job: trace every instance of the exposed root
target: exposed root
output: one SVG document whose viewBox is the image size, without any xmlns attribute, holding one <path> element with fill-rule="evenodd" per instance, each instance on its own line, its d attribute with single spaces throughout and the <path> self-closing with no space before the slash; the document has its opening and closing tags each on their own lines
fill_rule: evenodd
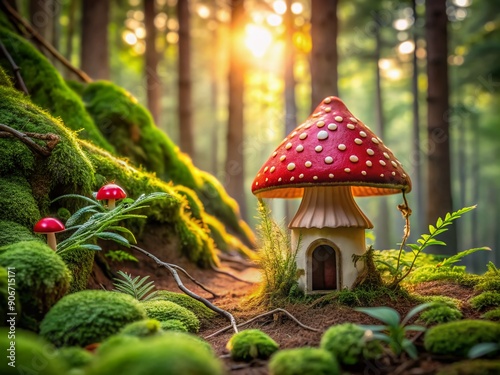
<svg viewBox="0 0 500 375">
<path fill-rule="evenodd" d="M 59 136 L 51 133 L 45 134 L 31 133 L 27 133 L 21 132 L 6 125 L 0 123 L 0 138 L 17 138 L 26 145 L 34 152 L 39 155 L 45 157 L 50 156 L 54 147 L 58 144 L 60 140 Z M 41 146 L 32 140 L 31 138 L 39 139 L 46 141 L 46 147 Z"/>
<path fill-rule="evenodd" d="M 253 282 L 245 280 L 240 278 L 235 275 L 225 271 L 222 271 L 212 264 L 210 264 L 211 269 L 215 272 L 232 278 L 240 282 L 241 282 L 249 284 L 254 284 Z"/>
<path fill-rule="evenodd" d="M 5 57 L 6 57 L 10 64 L 14 73 L 18 85 L 21 89 L 26 95 L 29 95 L 29 92 L 22 77 L 20 73 L 20 67 L 16 64 L 14 60 L 2 42 L 0 40 L 0 50 Z"/>
</svg>

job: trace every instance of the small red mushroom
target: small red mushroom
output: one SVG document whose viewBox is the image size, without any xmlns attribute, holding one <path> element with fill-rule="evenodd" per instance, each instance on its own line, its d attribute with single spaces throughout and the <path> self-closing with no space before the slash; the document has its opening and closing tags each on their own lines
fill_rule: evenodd
<svg viewBox="0 0 500 375">
<path fill-rule="evenodd" d="M 126 192 L 119 186 L 112 183 L 102 186 L 97 193 L 96 198 L 98 200 L 108 200 L 108 206 L 111 210 L 115 208 L 115 201 L 123 199 L 127 197 Z"/>
<path fill-rule="evenodd" d="M 40 220 L 35 224 L 34 229 L 34 233 L 47 234 L 47 244 L 52 250 L 56 251 L 57 247 L 57 243 L 56 239 L 55 234 L 61 232 L 65 230 L 65 226 L 58 220 L 54 218 L 48 217 Z"/>
</svg>

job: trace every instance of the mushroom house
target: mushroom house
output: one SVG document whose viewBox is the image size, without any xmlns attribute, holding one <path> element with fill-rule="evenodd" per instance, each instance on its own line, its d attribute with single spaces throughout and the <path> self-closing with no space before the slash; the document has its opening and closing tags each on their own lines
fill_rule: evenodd
<svg viewBox="0 0 500 375">
<path fill-rule="evenodd" d="M 374 227 L 355 202 L 354 196 L 369 196 L 408 193 L 411 189 L 410 179 L 390 149 L 370 129 L 351 113 L 339 98 L 331 96 L 323 100 L 306 121 L 293 130 L 280 144 L 261 168 L 252 184 L 252 192 L 259 198 L 302 198 L 298 211 L 289 224 L 292 234 L 292 249 L 297 249 L 296 261 L 299 275 L 299 286 L 307 294 L 328 292 L 352 287 L 364 264 L 360 262 L 354 263 L 352 255 L 361 255 L 366 252 L 365 230 Z"/>
</svg>

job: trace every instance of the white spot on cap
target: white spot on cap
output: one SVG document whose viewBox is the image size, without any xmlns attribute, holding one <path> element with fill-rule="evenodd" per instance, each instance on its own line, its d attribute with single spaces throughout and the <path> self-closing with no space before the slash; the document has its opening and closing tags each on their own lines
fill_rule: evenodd
<svg viewBox="0 0 500 375">
<path fill-rule="evenodd" d="M 259 183 L 257 182 L 255 182 L 255 184 L 257 187 Z"/>
<path fill-rule="evenodd" d="M 325 131 L 323 130 L 319 132 L 318 131 L 317 138 L 320 140 L 326 140 L 328 137 L 328 133 Z"/>
<path fill-rule="evenodd" d="M 396 176 L 396 172 L 393 171 L 392 174 L 394 176 Z"/>
<path fill-rule="evenodd" d="M 407 176 L 404 172 L 402 175 L 405 179 Z"/>
<path fill-rule="evenodd" d="M 331 112 L 331 108 L 329 107 L 327 107 L 323 110 L 327 113 Z"/>
<path fill-rule="evenodd" d="M 290 179 L 290 181 L 294 181 L 295 177 L 294 179 L 293 175 Z"/>
<path fill-rule="evenodd" d="M 325 124 L 325 122 L 323 121 L 318 121 L 316 125 L 319 129 L 320 128 L 324 126 Z"/>
<path fill-rule="evenodd" d="M 386 162 L 383 160 L 379 160 L 379 162 L 382 166 L 386 166 Z"/>
<path fill-rule="evenodd" d="M 292 147 L 292 143 L 290 142 L 288 143 L 287 143 L 285 147 L 287 150 L 291 148 Z"/>
<path fill-rule="evenodd" d="M 276 157 L 277 153 L 276 151 L 274 152 L 273 152 L 272 156 L 273 158 Z"/>
<path fill-rule="evenodd" d="M 390 157 L 387 152 L 384 152 L 383 155 L 386 159 L 390 159 Z"/>
<path fill-rule="evenodd" d="M 391 165 L 392 164 L 394 168 L 397 168 L 397 163 L 395 161 L 391 161 Z"/>
<path fill-rule="evenodd" d="M 367 154 L 371 156 L 374 155 L 374 151 L 373 150 L 369 148 L 369 149 L 366 150 Z"/>
<path fill-rule="evenodd" d="M 359 160 L 359 158 L 355 155 L 351 155 L 349 158 L 350 161 L 354 163 L 358 162 Z"/>
<path fill-rule="evenodd" d="M 293 131 L 290 136 L 290 138 L 293 138 L 297 133 L 297 131 Z"/>
<path fill-rule="evenodd" d="M 319 153 L 320 152 L 323 150 L 323 147 L 319 145 L 315 147 L 315 151 Z"/>
<path fill-rule="evenodd" d="M 295 168 L 296 167 L 294 163 L 289 163 L 287 166 L 287 168 L 289 171 L 293 171 Z"/>
<path fill-rule="evenodd" d="M 329 174 L 329 178 L 334 178 L 334 174 Z"/>
<path fill-rule="evenodd" d="M 275 166 L 272 166 L 270 169 L 270 173 L 273 173 L 275 170 L 276 169 Z"/>
<path fill-rule="evenodd" d="M 358 123 L 357 119 L 353 117 L 350 117 L 350 121 L 356 124 L 357 123 Z"/>
<path fill-rule="evenodd" d="M 305 164 L 306 167 L 309 168 L 312 166 L 312 162 L 310 161 L 306 161 Z"/>
<path fill-rule="evenodd" d="M 296 147 L 296 151 L 298 152 L 302 152 L 304 149 L 303 145 L 299 145 Z"/>
<path fill-rule="evenodd" d="M 379 144 L 379 140 L 376 138 L 374 137 L 371 139 L 374 144 Z"/>
<path fill-rule="evenodd" d="M 360 145 L 364 142 L 360 139 L 358 138 L 357 138 L 353 141 L 357 144 Z"/>
<path fill-rule="evenodd" d="M 351 124 L 347 124 L 347 128 L 353 130 L 355 129 L 355 125 Z"/>
<path fill-rule="evenodd" d="M 279 179 L 278 177 L 278 182 L 281 182 L 282 180 L 281 176 Z"/>
<path fill-rule="evenodd" d="M 338 127 L 337 124 L 331 123 L 329 124 L 328 124 L 327 128 L 332 131 L 335 131 L 337 128 Z"/>
<path fill-rule="evenodd" d="M 329 156 L 324 159 L 324 160 L 326 164 L 332 164 L 333 162 L 333 158 L 330 156 Z"/>
<path fill-rule="evenodd" d="M 312 125 L 311 123 L 307 123 L 309 124 L 305 125 L 305 129 L 309 129 Z"/>
<path fill-rule="evenodd" d="M 359 132 L 359 133 L 361 137 L 366 137 L 367 136 L 366 132 L 362 131 Z"/>
<path fill-rule="evenodd" d="M 257 176 L 258 177 L 262 174 L 260 173 L 258 173 Z"/>
<path fill-rule="evenodd" d="M 324 103 L 327 104 L 331 103 L 331 99 L 332 98 L 328 97 L 324 99 Z"/>
<path fill-rule="evenodd" d="M 269 167 L 267 165 L 264 169 L 264 173 L 267 172 L 267 171 Z"/>
<path fill-rule="evenodd" d="M 303 140 L 307 138 L 308 134 L 307 136 L 307 133 L 302 133 L 301 135 L 300 133 L 299 139 Z"/>
<path fill-rule="evenodd" d="M 280 161 L 283 162 L 286 158 L 285 154 L 284 156 L 283 154 L 280 158 Z"/>
<path fill-rule="evenodd" d="M 341 122 L 343 121 L 343 118 L 340 116 L 336 116 L 334 119 L 336 120 L 334 121 Z"/>
<path fill-rule="evenodd" d="M 365 176 L 367 175 L 367 172 L 366 171 L 362 171 L 361 174 Z"/>
<path fill-rule="evenodd" d="M 369 159 L 367 162 L 366 160 L 366 164 L 369 168 L 370 167 L 373 165 L 371 161 Z"/>
<path fill-rule="evenodd" d="M 270 180 L 267 178 L 266 177 L 265 182 L 268 182 Z"/>
<path fill-rule="evenodd" d="M 344 144 L 339 144 L 338 147 L 339 150 L 342 151 L 346 150 L 346 145 Z"/>
<path fill-rule="evenodd" d="M 351 169 L 350 168 L 346 168 L 343 170 L 347 173 L 350 173 L 351 171 Z"/>
<path fill-rule="evenodd" d="M 384 174 L 380 174 L 380 177 L 384 177 Z"/>
<path fill-rule="evenodd" d="M 301 180 L 304 176 L 305 175 L 301 173 L 299 176 L 300 179 L 301 177 Z"/>
<path fill-rule="evenodd" d="M 313 176 L 313 179 L 316 180 L 318 179 L 318 176 Z"/>
</svg>

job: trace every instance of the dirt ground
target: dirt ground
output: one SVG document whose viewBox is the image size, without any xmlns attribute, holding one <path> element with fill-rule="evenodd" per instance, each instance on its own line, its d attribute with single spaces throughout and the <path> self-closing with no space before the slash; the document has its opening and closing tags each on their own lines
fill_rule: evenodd
<svg viewBox="0 0 500 375">
<path fill-rule="evenodd" d="M 157 246 L 163 242 L 151 237 L 142 247 L 152 252 L 151 247 L 155 246 L 155 254 L 164 261 L 174 263 L 184 268 L 196 279 L 218 295 L 215 299 L 208 293 L 184 277 L 185 285 L 194 292 L 210 300 L 214 305 L 231 312 L 240 324 L 267 310 L 251 307 L 245 302 L 258 285 L 260 273 L 255 267 L 244 267 L 237 263 L 223 262 L 221 268 L 250 283 L 243 282 L 211 270 L 201 270 L 184 258 L 180 258 L 174 252 L 166 250 L 172 249 L 171 244 L 164 242 L 165 246 L 163 250 Z M 377 324 L 377 322 L 366 315 L 336 304 L 328 304 L 324 306 L 316 306 L 297 304 L 285 306 L 286 310 L 292 314 L 302 323 L 319 330 L 315 332 L 303 328 L 282 313 L 260 319 L 243 328 L 259 328 L 268 334 L 279 344 L 281 349 L 308 346 L 318 346 L 323 332 L 331 325 L 347 322 L 363 324 Z M 348 373 L 355 375 L 367 374 L 420 375 L 435 374 L 437 370 L 453 360 L 452 358 L 440 358 L 423 352 L 422 335 L 416 335 L 413 339 L 421 355 L 416 361 L 408 358 L 396 359 L 387 354 L 381 360 L 368 362 Z M 119 263 L 110 263 L 111 268 L 116 271 L 120 269 L 136 275 L 150 275 L 157 288 L 180 292 L 176 284 L 167 269 L 158 265 L 142 254 L 134 253 L 140 262 L 136 264 L 131 262 Z M 261 375 L 268 374 L 266 361 L 258 360 L 248 363 L 232 361 L 225 346 L 233 333 L 231 329 L 207 340 L 225 363 L 228 373 L 238 375 Z M 439 282 L 427 282 L 414 287 L 412 292 L 424 295 L 442 295 L 457 298 L 464 301 L 464 318 L 478 318 L 478 314 L 469 308 L 466 301 L 473 295 L 472 289 L 451 283 Z M 112 284 L 99 267 L 95 266 L 89 287 L 112 289 Z M 216 317 L 208 327 L 202 327 L 199 336 L 204 338 L 227 326 L 229 321 L 222 317 Z M 388 299 L 377 304 L 396 308 L 403 317 L 413 306 L 405 300 L 392 300 Z"/>
</svg>

